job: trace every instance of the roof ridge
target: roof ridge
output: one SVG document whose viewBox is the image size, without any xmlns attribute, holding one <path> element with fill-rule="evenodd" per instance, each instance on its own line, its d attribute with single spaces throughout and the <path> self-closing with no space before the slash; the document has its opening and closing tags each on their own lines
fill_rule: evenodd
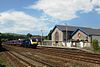
<svg viewBox="0 0 100 67">
<path fill-rule="evenodd" d="M 84 27 L 79 26 L 69 25 L 55 25 L 58 26 L 68 27 L 72 27 L 83 28 L 94 29 L 96 28 Z"/>
</svg>

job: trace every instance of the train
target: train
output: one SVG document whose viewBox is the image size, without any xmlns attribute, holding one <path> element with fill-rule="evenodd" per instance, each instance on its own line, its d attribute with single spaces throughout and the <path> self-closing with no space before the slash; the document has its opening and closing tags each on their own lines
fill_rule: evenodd
<svg viewBox="0 0 100 67">
<path fill-rule="evenodd" d="M 3 43 L 3 44 L 10 45 L 18 46 L 27 47 L 25 48 L 29 47 L 33 48 L 37 48 L 38 44 L 41 44 L 41 38 L 30 38 L 28 39 L 21 39 L 8 41 Z"/>
</svg>

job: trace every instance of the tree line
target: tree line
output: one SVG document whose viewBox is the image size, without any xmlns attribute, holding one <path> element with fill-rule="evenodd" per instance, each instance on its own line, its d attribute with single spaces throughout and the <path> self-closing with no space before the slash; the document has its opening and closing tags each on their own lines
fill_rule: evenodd
<svg viewBox="0 0 100 67">
<path fill-rule="evenodd" d="M 27 37 L 27 35 L 18 34 L 12 33 L 0 33 L 0 40 L 3 42 L 11 40 L 15 40 L 22 39 Z"/>
<path fill-rule="evenodd" d="M 0 33 L 0 41 L 4 42 L 12 40 L 25 39 L 31 38 L 32 37 L 36 37 L 41 38 L 41 36 L 39 35 L 33 35 L 29 33 L 28 32 L 25 36 L 25 34 L 21 34 L 11 33 Z M 43 39 L 47 39 L 47 37 L 43 36 Z"/>
</svg>

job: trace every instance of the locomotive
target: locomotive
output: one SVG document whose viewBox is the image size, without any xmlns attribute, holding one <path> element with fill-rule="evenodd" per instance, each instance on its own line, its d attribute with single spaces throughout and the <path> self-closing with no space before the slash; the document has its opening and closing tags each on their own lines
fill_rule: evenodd
<svg viewBox="0 0 100 67">
<path fill-rule="evenodd" d="M 30 39 L 25 39 L 13 40 L 5 42 L 4 44 L 11 45 L 18 46 L 27 47 L 25 48 L 29 47 L 36 48 L 38 44 L 42 43 L 41 42 L 41 38 L 28 38 Z"/>
</svg>

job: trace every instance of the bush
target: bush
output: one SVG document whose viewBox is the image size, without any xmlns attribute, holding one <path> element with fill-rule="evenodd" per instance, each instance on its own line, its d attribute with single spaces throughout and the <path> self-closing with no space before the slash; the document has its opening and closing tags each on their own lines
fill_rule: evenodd
<svg viewBox="0 0 100 67">
<path fill-rule="evenodd" d="M 98 40 L 94 39 L 92 42 L 92 43 L 94 50 L 98 50 L 99 45 L 98 44 Z"/>
</svg>

